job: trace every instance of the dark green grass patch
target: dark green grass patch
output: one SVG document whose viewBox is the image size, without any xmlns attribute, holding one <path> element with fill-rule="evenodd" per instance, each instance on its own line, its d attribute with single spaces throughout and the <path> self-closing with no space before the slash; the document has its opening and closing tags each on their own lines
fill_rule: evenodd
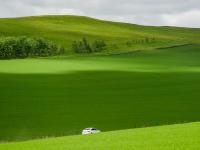
<svg viewBox="0 0 200 150">
<path fill-rule="evenodd" d="M 72 74 L 60 75 L 18 75 L 0 74 L 1 83 L 0 88 L 1 93 L 0 100 L 0 116 L 1 120 L 0 125 L 1 130 L 0 137 L 1 140 L 10 140 L 36 138 L 44 136 L 57 136 L 75 134 L 79 134 L 83 128 L 93 126 L 98 128 L 104 131 L 156 125 L 195 121 L 199 120 L 200 109 L 199 108 L 200 103 L 199 99 L 200 95 L 199 91 L 200 87 L 200 73 L 143 73 L 102 71 L 100 72 L 80 72 Z"/>
</svg>

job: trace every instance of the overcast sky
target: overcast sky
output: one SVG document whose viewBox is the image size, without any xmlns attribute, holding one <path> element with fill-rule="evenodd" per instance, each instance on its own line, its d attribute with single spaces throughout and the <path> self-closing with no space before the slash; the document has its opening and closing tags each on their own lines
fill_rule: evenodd
<svg viewBox="0 0 200 150">
<path fill-rule="evenodd" d="M 65 15 L 69 14 L 76 15 L 81 15 L 104 19 L 118 21 L 129 22 L 138 24 L 151 25 L 164 25 L 177 26 L 196 27 L 200 27 L 200 0 L 0 0 L 0 18 L 11 17 L 27 16 L 38 15 Z"/>
</svg>

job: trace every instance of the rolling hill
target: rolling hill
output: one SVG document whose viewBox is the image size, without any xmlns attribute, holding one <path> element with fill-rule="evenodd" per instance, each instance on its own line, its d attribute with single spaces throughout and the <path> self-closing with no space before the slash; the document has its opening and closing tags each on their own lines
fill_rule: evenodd
<svg viewBox="0 0 200 150">
<path fill-rule="evenodd" d="M 108 46 L 107 49 L 108 52 L 118 52 L 131 51 L 141 49 L 150 49 L 154 48 L 185 44 L 192 43 L 200 43 L 200 29 L 183 28 L 171 27 L 161 27 L 143 26 L 131 24 L 106 21 L 94 19 L 88 17 L 76 16 L 40 16 L 36 17 L 31 17 L 4 19 L 0 19 L 0 36 L 21 36 L 42 37 L 55 42 L 65 47 L 66 49 L 66 53 L 71 53 L 72 42 L 75 40 L 79 40 L 85 37 L 91 42 L 95 40 L 105 40 Z"/>
<path fill-rule="evenodd" d="M 159 49 L 148 51 L 140 51 L 124 54 L 117 55 L 89 56 L 68 56 L 48 58 L 36 58 L 9 60 L 0 60 L 0 125 L 0 141 L 9 141 L 33 139 L 49 136 L 50 137 L 80 134 L 81 129 L 92 126 L 98 128 L 103 131 L 108 131 L 134 128 L 169 124 L 200 121 L 199 99 L 200 95 L 199 91 L 200 87 L 200 45 L 186 45 L 177 47 L 164 49 Z"/>
<path fill-rule="evenodd" d="M 35 17 L 11 18 L 0 19 L 0 37 L 20 37 L 25 36 L 30 37 L 27 39 L 42 37 L 65 47 L 65 55 L 52 57 L 4 60 L 0 60 L 0 142 L 17 141 L 46 137 L 53 137 L 80 134 L 80 131 L 84 128 L 92 126 L 104 131 L 111 131 L 170 124 L 200 121 L 199 97 L 200 81 L 200 29 L 189 28 L 144 26 L 132 24 L 106 21 L 80 16 L 39 16 Z M 121 139 L 130 132 L 130 137 L 128 144 L 132 147 L 139 147 L 143 144 L 143 149 L 147 149 L 148 145 L 152 142 L 151 135 L 157 131 L 164 134 L 161 141 L 152 143 L 159 147 L 169 143 L 173 146 L 166 146 L 166 150 L 169 149 L 175 145 L 184 149 L 181 144 L 173 143 L 171 134 L 180 134 L 180 140 L 176 143 L 183 142 L 185 135 L 189 139 L 193 136 L 188 142 L 188 149 L 197 148 L 196 142 L 198 137 L 199 123 L 190 124 L 144 129 L 129 130 L 104 133 L 99 135 L 95 135 L 93 140 L 98 141 L 98 146 L 101 145 L 101 140 L 105 138 L 111 139 L 108 143 L 114 140 L 127 143 Z M 104 40 L 108 46 L 102 55 L 74 55 L 72 48 L 73 41 L 82 39 L 86 38 L 90 43 L 96 40 Z M 32 141 L 41 149 L 45 149 L 48 142 L 53 143 L 52 147 L 56 146 L 66 140 L 69 142 L 69 149 L 72 148 L 75 142 L 90 142 L 90 137 L 74 136 L 38 141 Z M 0 145 L 0 149 L 24 149 L 20 146 L 30 147 L 32 142 L 8 144 Z M 86 144 L 84 146 L 88 149 L 95 149 L 95 144 L 90 145 Z M 111 149 L 115 149 L 120 148 L 118 141 Z M 67 147 L 65 143 L 60 148 L 61 150 Z M 144 145 L 144 140 L 151 139 Z M 192 131 L 189 136 L 187 130 Z M 132 140 L 136 140 L 136 143 L 131 143 Z M 121 136 L 115 136 L 115 134 L 121 134 Z M 80 149 L 78 144 L 76 149 Z M 126 146 L 121 148 L 128 149 Z M 139 131 L 142 135 L 140 138 Z M 134 137 L 138 137 L 139 141 Z M 105 142 L 102 146 L 106 146 Z"/>
<path fill-rule="evenodd" d="M 134 150 L 132 149 L 141 150 L 173 150 L 195 150 L 200 149 L 200 144 L 199 146 L 200 138 L 200 123 L 189 123 L 191 124 L 176 125 L 148 128 L 134 129 L 118 131 L 101 133 L 101 134 L 86 136 L 72 136 L 57 138 L 44 139 L 40 140 L 36 140 L 24 142 L 3 144 L 0 144 L 0 150 L 67 150 L 99 150 L 103 149 L 116 150 Z"/>
</svg>

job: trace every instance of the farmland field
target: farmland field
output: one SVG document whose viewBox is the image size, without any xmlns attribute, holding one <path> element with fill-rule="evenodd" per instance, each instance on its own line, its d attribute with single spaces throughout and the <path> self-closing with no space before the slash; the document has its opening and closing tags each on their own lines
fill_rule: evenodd
<svg viewBox="0 0 200 150">
<path fill-rule="evenodd" d="M 105 131 L 126 129 L 140 127 L 200 121 L 199 96 L 200 98 L 200 45 L 194 44 L 170 48 L 145 51 L 138 51 L 125 54 L 94 56 L 66 56 L 47 58 L 8 60 L 0 60 L 0 130 L 0 141 L 24 140 L 49 136 L 58 136 L 79 134 L 83 128 L 93 126 Z"/>
</svg>

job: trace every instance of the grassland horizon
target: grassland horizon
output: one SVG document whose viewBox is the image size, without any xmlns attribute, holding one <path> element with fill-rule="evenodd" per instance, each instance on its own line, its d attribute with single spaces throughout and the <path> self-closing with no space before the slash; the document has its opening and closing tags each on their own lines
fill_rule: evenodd
<svg viewBox="0 0 200 150">
<path fill-rule="evenodd" d="M 138 50 L 152 49 L 156 48 L 172 46 L 176 45 L 191 44 L 200 43 L 200 29 L 196 28 L 191 28 L 169 27 L 164 26 L 162 27 L 144 26 L 133 24 L 124 23 L 107 21 L 95 19 L 89 17 L 81 16 L 72 16 L 68 15 L 64 16 L 55 16 L 37 16 L 17 18 L 8 18 L 0 19 L 0 36 L 7 37 L 19 36 L 40 37 L 52 41 L 61 46 L 65 47 L 66 54 L 73 54 L 72 45 L 73 42 L 85 38 L 91 43 L 97 40 L 101 40 L 106 41 L 107 47 L 104 53 L 111 53 L 126 52 Z"/>
</svg>

